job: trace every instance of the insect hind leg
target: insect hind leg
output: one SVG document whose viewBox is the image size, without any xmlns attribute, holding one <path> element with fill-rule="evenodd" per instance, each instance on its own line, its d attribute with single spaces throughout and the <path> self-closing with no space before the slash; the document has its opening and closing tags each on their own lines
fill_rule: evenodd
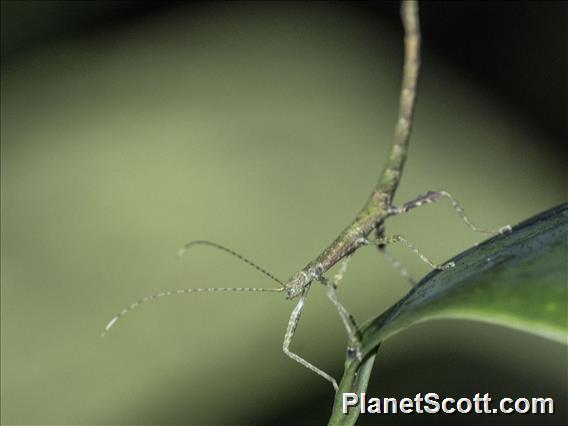
<svg viewBox="0 0 568 426">
<path fill-rule="evenodd" d="M 426 204 L 430 204 L 438 201 L 446 197 L 451 202 L 452 206 L 457 213 L 468 226 L 471 229 L 475 232 L 478 232 L 489 235 L 496 235 L 505 233 L 511 231 L 511 226 L 507 225 L 502 227 L 496 231 L 482 228 L 479 227 L 466 215 L 464 210 L 453 196 L 448 192 L 444 190 L 440 191 L 430 191 L 425 194 L 421 195 L 410 201 L 405 203 L 400 207 L 392 207 L 390 211 L 391 215 L 395 215 L 408 212 L 408 211 Z"/>
</svg>

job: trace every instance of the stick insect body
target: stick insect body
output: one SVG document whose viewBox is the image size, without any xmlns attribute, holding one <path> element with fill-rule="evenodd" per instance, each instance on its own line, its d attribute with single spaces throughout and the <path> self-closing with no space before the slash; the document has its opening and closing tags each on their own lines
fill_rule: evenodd
<svg viewBox="0 0 568 426">
<path fill-rule="evenodd" d="M 299 299 L 288 322 L 283 344 L 283 350 L 288 356 L 332 383 L 336 392 L 338 388 L 336 380 L 328 374 L 291 351 L 289 348 L 295 331 L 309 290 L 313 282 L 317 281 L 325 285 L 327 296 L 336 308 L 348 334 L 348 353 L 352 356 L 361 358 L 359 331 L 357 324 L 344 306 L 339 302 L 336 291 L 338 282 L 345 271 L 346 263 L 350 255 L 364 245 L 375 245 L 404 276 L 409 279 L 409 275 L 401 265 L 386 253 L 385 246 L 390 243 L 401 242 L 432 267 L 438 269 L 445 269 L 454 266 L 451 262 L 441 266 L 434 264 L 405 238 L 400 235 L 385 237 L 385 221 L 388 217 L 404 213 L 422 205 L 432 203 L 444 198 L 448 198 L 457 212 L 470 228 L 476 231 L 488 234 L 495 234 L 495 232 L 480 229 L 472 223 L 454 198 L 446 191 L 429 192 L 399 207 L 393 206 L 393 198 L 400 181 L 406 159 L 416 96 L 416 91 L 420 62 L 420 33 L 417 1 L 411 0 L 404 0 L 401 7 L 401 14 L 405 35 L 404 40 L 405 54 L 398 120 L 395 129 L 395 138 L 382 174 L 368 200 L 353 222 L 316 258 L 295 274 L 288 281 L 283 282 L 267 271 L 238 253 L 216 243 L 207 241 L 194 241 L 185 245 L 178 254 L 182 254 L 191 247 L 197 245 L 208 245 L 233 255 L 252 266 L 279 284 L 279 288 L 195 288 L 166 291 L 144 298 L 125 308 L 108 323 L 103 334 L 107 332 L 123 315 L 144 303 L 165 296 L 201 292 L 234 292 L 238 291 L 261 292 L 285 292 L 287 299 Z M 323 274 L 343 259 L 342 269 L 335 279 L 326 278 Z M 498 232 L 503 232 L 511 228 L 505 227 Z"/>
</svg>

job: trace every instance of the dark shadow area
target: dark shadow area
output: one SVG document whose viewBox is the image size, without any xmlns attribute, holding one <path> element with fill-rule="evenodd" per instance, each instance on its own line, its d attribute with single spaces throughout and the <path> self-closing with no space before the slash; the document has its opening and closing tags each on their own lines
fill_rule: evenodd
<svg viewBox="0 0 568 426">
<path fill-rule="evenodd" d="M 463 354 L 439 351 L 409 356 L 396 362 L 381 366 L 382 359 L 379 352 L 367 394 L 371 397 L 392 397 L 396 398 L 413 397 L 418 393 L 437 392 L 441 398 L 448 397 L 459 398 L 487 392 L 494 400 L 504 397 L 514 398 L 519 397 L 548 396 L 554 399 L 556 413 L 551 416 L 536 416 L 516 414 L 510 415 L 466 415 L 462 414 L 450 415 L 363 415 L 359 417 L 358 425 L 523 425 L 565 425 L 568 420 L 567 416 L 565 396 L 565 378 L 554 384 L 542 382 L 529 372 L 522 372 L 515 368 L 508 369 L 477 359 L 469 358 Z M 292 407 L 288 406 L 281 412 L 255 424 L 264 425 L 305 425 L 326 424 L 331 408 L 331 398 L 328 394 L 314 395 L 309 393 L 309 389 L 300 389 L 307 396 L 303 404 Z"/>
</svg>

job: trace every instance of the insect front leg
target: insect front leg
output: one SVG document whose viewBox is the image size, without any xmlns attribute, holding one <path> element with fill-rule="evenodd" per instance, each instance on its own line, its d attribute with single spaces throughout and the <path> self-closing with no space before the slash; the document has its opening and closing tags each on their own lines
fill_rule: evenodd
<svg viewBox="0 0 568 426">
<path fill-rule="evenodd" d="M 335 379 L 331 376 L 307 361 L 295 353 L 291 352 L 289 348 L 296 329 L 301 315 L 302 310 L 306 297 L 306 292 L 300 296 L 300 300 L 294 309 L 290 317 L 284 339 L 283 348 L 284 353 L 292 359 L 330 382 L 331 382 L 336 392 L 338 389 L 338 385 Z"/>
<path fill-rule="evenodd" d="M 347 332 L 349 341 L 348 348 L 349 353 L 351 354 L 359 360 L 362 360 L 361 345 L 361 341 L 359 327 L 355 319 L 339 301 L 336 290 L 336 285 L 334 281 L 329 280 L 323 276 L 319 277 L 319 281 L 326 286 L 326 293 L 331 302 L 333 303 L 337 310 Z"/>
</svg>

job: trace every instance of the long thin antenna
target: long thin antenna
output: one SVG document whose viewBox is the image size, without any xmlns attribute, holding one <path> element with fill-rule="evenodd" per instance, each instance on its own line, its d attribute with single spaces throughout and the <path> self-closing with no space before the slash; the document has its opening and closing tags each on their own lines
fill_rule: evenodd
<svg viewBox="0 0 568 426">
<path fill-rule="evenodd" d="M 267 271 L 250 260 L 246 258 L 238 253 L 219 244 L 210 241 L 202 240 L 196 240 L 185 244 L 182 248 L 178 250 L 177 255 L 181 258 L 189 248 L 196 245 L 205 245 L 213 247 L 225 252 L 237 258 L 253 267 L 284 287 L 285 285 L 283 282 Z"/>
<path fill-rule="evenodd" d="M 191 288 L 163 291 L 143 298 L 125 308 L 108 322 L 104 330 L 101 334 L 103 338 L 109 330 L 115 325 L 118 320 L 132 310 L 148 302 L 162 297 L 192 293 L 209 292 L 281 292 L 285 290 L 284 287 L 278 288 L 239 288 L 235 287 L 223 288 L 218 288 L 215 287 L 211 288 Z"/>
<path fill-rule="evenodd" d="M 186 251 L 193 246 L 200 245 L 206 245 L 223 251 L 233 256 L 246 263 L 278 283 L 281 287 L 276 289 L 272 288 L 228 287 L 190 288 L 163 291 L 143 298 L 125 308 L 109 321 L 101 335 L 103 338 L 119 319 L 130 311 L 149 301 L 168 296 L 184 294 L 206 292 L 281 292 L 285 290 L 285 284 L 280 280 L 270 273 L 250 260 L 236 252 L 221 245 L 210 241 L 200 240 L 195 240 L 184 245 L 177 253 L 179 257 L 183 256 Z"/>
</svg>

